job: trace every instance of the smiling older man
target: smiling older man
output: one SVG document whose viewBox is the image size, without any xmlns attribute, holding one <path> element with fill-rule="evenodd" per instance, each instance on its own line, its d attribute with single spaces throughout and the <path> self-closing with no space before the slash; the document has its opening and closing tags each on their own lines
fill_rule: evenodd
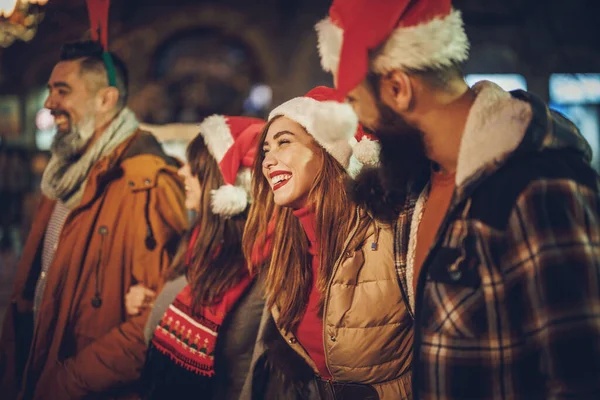
<svg viewBox="0 0 600 400">
<path fill-rule="evenodd" d="M 0 388 L 3 398 L 71 399 L 95 396 L 100 398 L 125 396 L 139 375 L 146 349 L 142 335 L 147 313 L 127 319 L 124 308 L 124 297 L 130 285 L 142 281 L 155 290 L 161 284 L 161 272 L 168 265 L 179 237 L 186 225 L 182 181 L 176 176 L 177 162 L 165 155 L 154 136 L 139 130 L 136 118 L 125 105 L 127 100 L 127 71 L 125 65 L 112 54 L 108 59 L 97 42 L 83 42 L 65 46 L 48 82 L 49 94 L 45 104 L 56 118 L 57 132 L 51 147 L 52 156 L 42 179 L 43 198 L 22 255 L 15 280 L 11 307 L 5 319 L 0 346 Z"/>
</svg>

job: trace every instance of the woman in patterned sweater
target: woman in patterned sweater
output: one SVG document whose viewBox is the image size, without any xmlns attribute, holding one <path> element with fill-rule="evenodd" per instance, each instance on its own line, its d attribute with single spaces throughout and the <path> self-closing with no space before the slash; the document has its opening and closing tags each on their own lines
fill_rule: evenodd
<svg viewBox="0 0 600 400">
<path fill-rule="evenodd" d="M 188 162 L 179 171 L 185 182 L 187 209 L 196 213 L 196 219 L 191 229 L 179 245 L 179 249 L 172 265 L 165 275 L 166 283 L 156 298 L 145 331 L 149 346 L 140 386 L 140 396 L 150 399 L 175 398 L 196 392 L 207 399 L 237 399 L 249 367 L 261 313 L 264 306 L 261 284 L 249 274 L 241 249 L 242 234 L 247 215 L 250 172 L 248 167 L 253 163 L 256 150 L 256 139 L 264 124 L 262 120 L 250 118 L 214 115 L 205 119 L 199 126 L 200 134 L 192 140 L 187 150 Z M 131 288 L 127 298 L 128 313 L 139 313 L 141 297 L 146 300 L 142 308 L 154 299 L 154 294 L 140 284 Z"/>
</svg>

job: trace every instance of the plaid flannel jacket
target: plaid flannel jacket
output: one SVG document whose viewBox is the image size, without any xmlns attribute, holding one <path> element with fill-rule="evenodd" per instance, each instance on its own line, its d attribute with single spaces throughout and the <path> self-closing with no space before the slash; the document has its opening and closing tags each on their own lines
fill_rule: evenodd
<svg viewBox="0 0 600 400">
<path fill-rule="evenodd" d="M 559 136 L 568 137 L 571 133 L 549 121 L 561 117 L 552 114 L 537 100 L 522 92 L 520 96 L 531 103 L 535 116 L 519 149 L 501 163 L 492 164 L 456 190 L 449 210 L 421 271 L 416 296 L 415 350 L 413 374 L 414 399 L 600 399 L 600 201 L 597 175 L 584 160 L 581 149 L 548 145 Z M 407 227 L 414 202 L 409 202 L 408 215 L 402 215 L 397 226 L 396 265 L 400 272 L 406 265 Z M 571 139 L 581 140 L 574 131 Z"/>
</svg>

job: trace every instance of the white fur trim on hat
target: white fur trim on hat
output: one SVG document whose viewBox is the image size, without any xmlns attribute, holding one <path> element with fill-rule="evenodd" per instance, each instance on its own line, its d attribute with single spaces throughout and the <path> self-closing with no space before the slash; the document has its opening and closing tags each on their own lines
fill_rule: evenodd
<svg viewBox="0 0 600 400">
<path fill-rule="evenodd" d="M 243 212 L 251 201 L 250 190 L 251 192 L 251 168 L 243 167 L 237 172 L 235 185 L 224 185 L 217 189 L 211 191 L 211 208 L 214 214 L 226 216 L 233 216 Z"/>
<path fill-rule="evenodd" d="M 380 146 L 379 142 L 371 140 L 364 136 L 353 148 L 353 154 L 361 164 L 371 166 L 377 166 L 379 162 L 380 150 Z"/>
<path fill-rule="evenodd" d="M 199 130 L 210 153 L 219 164 L 226 153 L 234 143 L 229 126 L 225 117 L 221 115 L 213 115 L 204 119 L 202 123 L 199 126 Z"/>
<path fill-rule="evenodd" d="M 364 166 L 374 167 L 379 165 L 380 144 L 376 141 L 371 140 L 364 136 L 359 143 L 354 137 L 349 142 L 352 148 L 352 152 L 347 169 L 348 174 L 354 179 L 360 173 Z"/>
<path fill-rule="evenodd" d="M 410 69 L 421 70 L 427 68 L 436 68 L 449 66 L 456 62 L 462 62 L 467 60 L 469 51 L 469 42 L 464 29 L 464 24 L 460 11 L 454 9 L 450 14 L 442 18 L 436 18 L 426 23 L 415 26 L 397 28 L 386 41 L 383 47 L 373 59 L 371 67 L 374 72 L 384 74 L 397 69 Z"/>
<path fill-rule="evenodd" d="M 334 101 L 320 101 L 307 97 L 296 97 L 275 108 L 269 115 L 269 120 L 277 116 L 284 116 L 302 125 L 313 138 L 345 168 L 348 168 L 350 158 L 352 150 L 349 140 L 354 137 L 358 126 L 358 119 L 351 106 L 347 104 Z"/>
<path fill-rule="evenodd" d="M 354 154 L 350 157 L 349 161 L 348 166 L 346 170 L 348 174 L 352 179 L 356 178 L 362 169 L 363 168 L 363 164 L 356 158 Z"/>
<path fill-rule="evenodd" d="M 244 188 L 232 185 L 224 185 L 219 188 L 211 191 L 211 207 L 214 214 L 226 216 L 234 216 L 244 211 L 248 204 L 248 193 Z"/>
<path fill-rule="evenodd" d="M 318 38 L 318 48 L 320 56 L 321 64 L 324 70 L 328 72 L 337 72 L 343 40 L 343 30 L 337 26 L 327 17 L 317 23 L 315 26 Z"/>
<path fill-rule="evenodd" d="M 250 197 L 252 180 L 251 168 L 245 167 L 241 167 L 236 176 L 235 186 L 243 188 L 247 193 L 249 202 L 251 202 L 251 195 Z"/>
</svg>

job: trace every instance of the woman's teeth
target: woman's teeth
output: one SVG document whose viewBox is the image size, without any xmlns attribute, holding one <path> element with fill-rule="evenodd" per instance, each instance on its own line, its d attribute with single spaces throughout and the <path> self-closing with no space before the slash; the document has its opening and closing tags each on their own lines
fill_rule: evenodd
<svg viewBox="0 0 600 400">
<path fill-rule="evenodd" d="M 290 179 L 293 176 L 290 174 L 281 174 L 272 178 L 272 184 L 274 185 L 283 181 Z"/>
</svg>

